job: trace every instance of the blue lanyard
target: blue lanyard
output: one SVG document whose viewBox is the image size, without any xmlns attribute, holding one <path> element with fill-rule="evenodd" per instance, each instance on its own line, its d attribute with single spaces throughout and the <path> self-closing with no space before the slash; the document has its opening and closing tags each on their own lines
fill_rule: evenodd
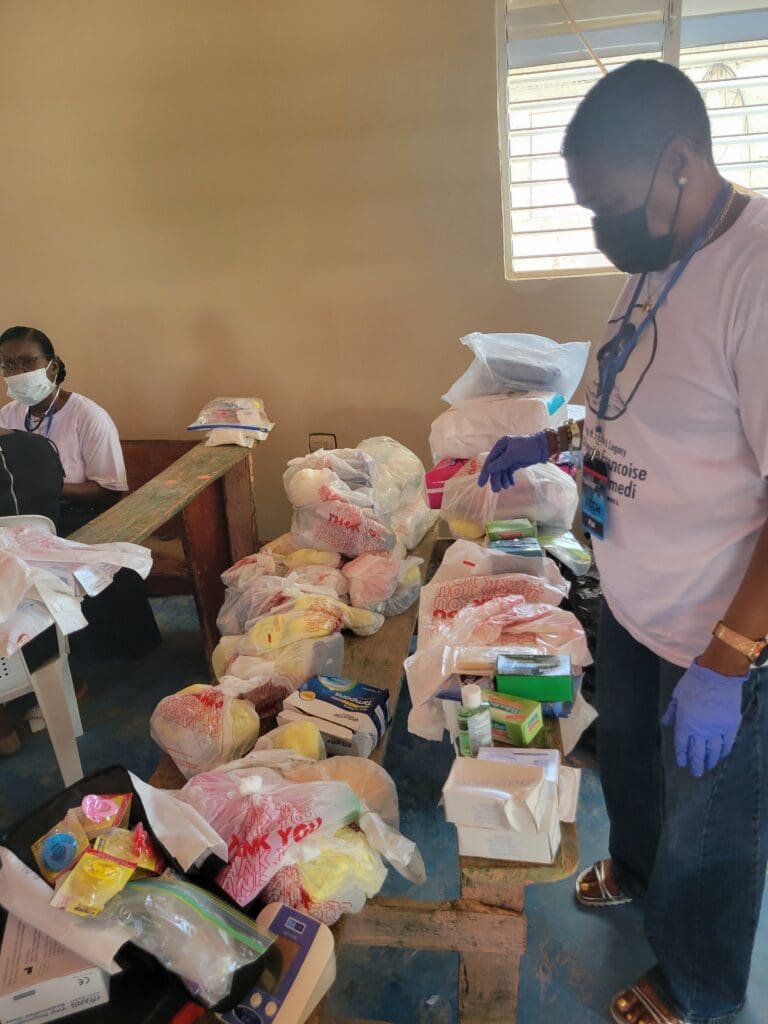
<svg viewBox="0 0 768 1024">
<path fill-rule="evenodd" d="M 32 417 L 31 410 L 27 411 L 24 422 L 25 432 L 37 432 L 42 425 L 43 421 L 48 421 L 45 430 L 45 436 L 49 438 L 53 417 L 56 411 L 55 407 L 58 396 L 58 391 L 56 397 L 47 411 L 34 427 L 32 425 Z"/>
<path fill-rule="evenodd" d="M 602 347 L 598 353 L 599 382 L 598 387 L 598 419 L 604 419 L 617 376 L 625 367 L 641 336 L 666 300 L 671 290 L 687 268 L 693 258 L 706 242 L 708 234 L 725 208 L 731 192 L 731 185 L 724 181 L 716 199 L 685 254 L 681 259 L 650 310 L 638 325 L 631 324 L 630 320 L 648 273 L 641 275 L 615 336 Z"/>
</svg>

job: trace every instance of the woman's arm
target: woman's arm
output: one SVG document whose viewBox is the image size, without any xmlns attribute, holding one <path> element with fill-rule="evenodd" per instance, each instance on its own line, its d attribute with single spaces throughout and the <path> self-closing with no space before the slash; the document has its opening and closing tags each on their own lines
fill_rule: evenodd
<svg viewBox="0 0 768 1024">
<path fill-rule="evenodd" d="M 107 507 L 118 501 L 121 496 L 121 492 L 108 489 L 93 481 L 86 481 L 82 483 L 64 483 L 62 490 L 62 499 L 75 505 L 102 505 Z"/>
<path fill-rule="evenodd" d="M 549 450 L 550 458 L 560 453 L 581 448 L 581 440 L 584 428 L 584 420 L 571 420 L 555 429 L 549 429 L 544 431 Z"/>
</svg>

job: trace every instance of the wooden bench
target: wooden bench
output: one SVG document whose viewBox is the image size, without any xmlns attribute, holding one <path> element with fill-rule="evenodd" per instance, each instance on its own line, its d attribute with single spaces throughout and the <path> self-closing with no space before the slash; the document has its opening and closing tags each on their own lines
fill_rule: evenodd
<svg viewBox="0 0 768 1024">
<path fill-rule="evenodd" d="M 72 539 L 87 543 L 129 542 L 141 544 L 180 514 L 184 551 L 191 578 L 204 646 L 209 657 L 218 639 L 216 619 L 225 595 L 220 574 L 234 562 L 258 549 L 253 458 L 255 450 L 236 446 L 206 446 L 172 442 L 125 442 L 129 451 L 131 445 L 141 445 L 144 451 L 152 452 L 152 446 L 184 446 L 187 450 L 141 486 L 72 535 Z M 169 450 L 156 447 L 155 452 L 160 466 Z"/>
<path fill-rule="evenodd" d="M 418 901 L 402 898 L 375 897 L 359 914 L 345 916 L 334 928 L 338 947 L 342 944 L 459 952 L 460 960 L 458 980 L 459 1024 L 515 1024 L 520 962 L 525 951 L 527 927 L 524 910 L 524 890 L 528 884 L 561 880 L 574 873 L 578 864 L 578 843 L 575 825 L 563 823 L 561 847 L 552 865 L 537 865 L 460 857 L 460 894 L 457 900 L 437 902 Z M 394 714 L 403 682 L 403 665 L 418 616 L 417 604 L 403 614 L 388 620 L 375 636 L 345 638 L 343 676 L 388 689 Z M 161 788 L 179 789 L 185 781 L 168 757 L 164 757 L 150 783 Z M 535 745 L 561 749 L 559 722 L 549 718 Z M 438 528 L 433 529 L 413 553 L 423 558 L 422 579 L 427 577 Z M 331 1018 L 326 1014 L 326 999 L 315 1011 L 307 1024 L 375 1024 L 370 1022 Z M 377 763 L 382 763 L 387 751 L 389 732 L 372 756 Z M 206 1014 L 200 1021 L 213 1024 L 215 1017 Z"/>
</svg>

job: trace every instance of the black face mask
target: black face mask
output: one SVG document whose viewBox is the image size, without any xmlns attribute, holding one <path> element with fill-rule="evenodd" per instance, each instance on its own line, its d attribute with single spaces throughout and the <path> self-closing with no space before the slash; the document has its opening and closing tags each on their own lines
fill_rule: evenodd
<svg viewBox="0 0 768 1024">
<path fill-rule="evenodd" d="M 669 232 L 661 237 L 652 237 L 649 231 L 647 217 L 647 207 L 659 167 L 660 157 L 655 168 L 644 204 L 621 214 L 597 215 L 593 217 L 592 224 L 597 248 L 621 271 L 632 274 L 662 270 L 669 266 L 675 238 L 674 229 L 682 196 L 683 184 L 679 184 L 678 197 Z"/>
</svg>

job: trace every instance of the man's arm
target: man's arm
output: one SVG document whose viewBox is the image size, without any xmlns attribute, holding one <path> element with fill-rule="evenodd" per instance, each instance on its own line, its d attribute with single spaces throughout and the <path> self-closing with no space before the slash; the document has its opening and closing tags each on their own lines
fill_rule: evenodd
<svg viewBox="0 0 768 1024">
<path fill-rule="evenodd" d="M 768 636 L 768 521 L 760 534 L 743 580 L 722 620 L 728 627 L 748 638 L 758 640 Z M 705 651 L 697 660 L 703 666 L 724 675 L 738 676 L 746 674 L 750 667 L 748 658 L 713 636 Z"/>
</svg>

